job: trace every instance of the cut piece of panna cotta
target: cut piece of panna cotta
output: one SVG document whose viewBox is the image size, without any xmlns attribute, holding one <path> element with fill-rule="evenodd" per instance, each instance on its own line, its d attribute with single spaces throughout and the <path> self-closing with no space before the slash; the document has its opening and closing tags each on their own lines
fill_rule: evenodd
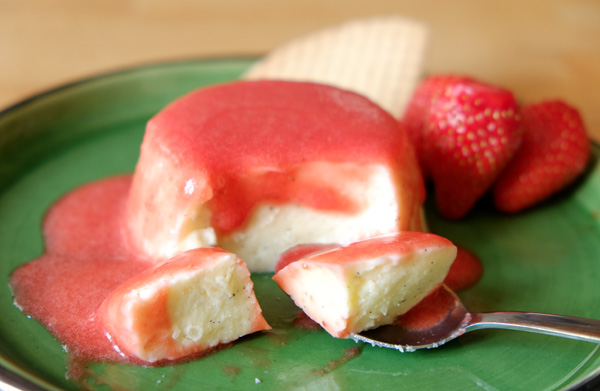
<svg viewBox="0 0 600 391">
<path fill-rule="evenodd" d="M 125 358 L 150 364 L 196 357 L 204 354 L 219 346 L 233 341 L 245 335 L 270 328 L 263 316 L 253 291 L 253 286 L 247 266 L 235 255 L 216 248 L 204 248 L 185 252 L 134 277 L 117 288 L 106 298 L 100 307 L 100 315 L 108 337 L 116 348 Z"/>
<path fill-rule="evenodd" d="M 283 256 L 287 264 L 272 277 L 276 282 L 310 318 L 317 322 L 331 335 L 338 338 L 348 338 L 352 334 L 393 322 L 395 318 L 407 312 L 443 282 L 456 255 L 457 249 L 449 240 L 433 234 L 414 232 L 403 232 L 365 240 L 331 250 L 315 247 L 315 252 L 293 262 Z"/>
<path fill-rule="evenodd" d="M 132 246 L 147 256 L 158 260 L 191 248 L 218 246 L 239 255 L 253 272 L 273 272 L 278 255 L 292 246 L 303 243 L 348 243 L 392 232 L 422 229 L 421 208 L 424 197 L 424 187 L 412 148 L 404 132 L 392 116 L 363 96 L 326 85 L 284 81 L 240 81 L 196 90 L 169 105 L 148 122 L 128 202 L 126 214 L 127 235 Z"/>
</svg>

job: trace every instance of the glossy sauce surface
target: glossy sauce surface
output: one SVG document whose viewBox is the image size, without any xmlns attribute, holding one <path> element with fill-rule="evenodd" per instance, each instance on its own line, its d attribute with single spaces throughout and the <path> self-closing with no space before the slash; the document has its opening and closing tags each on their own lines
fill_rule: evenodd
<svg viewBox="0 0 600 391">
<path fill-rule="evenodd" d="M 47 251 L 40 257 L 18 268 L 11 276 L 10 283 L 17 305 L 27 314 L 42 323 L 67 349 L 72 360 L 121 361 L 126 360 L 114 348 L 104 334 L 104 328 L 96 312 L 105 297 L 121 284 L 148 268 L 150 264 L 131 253 L 125 244 L 121 230 L 121 217 L 131 180 L 130 175 L 106 179 L 78 188 L 61 199 L 49 210 L 44 222 L 43 230 Z"/>
</svg>

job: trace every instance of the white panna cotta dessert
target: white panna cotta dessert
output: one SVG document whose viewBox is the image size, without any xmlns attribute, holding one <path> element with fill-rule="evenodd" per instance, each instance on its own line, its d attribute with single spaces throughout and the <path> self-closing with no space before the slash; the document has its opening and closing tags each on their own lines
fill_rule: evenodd
<svg viewBox="0 0 600 391">
<path fill-rule="evenodd" d="M 273 272 L 279 253 L 301 243 L 336 243 L 345 244 L 393 232 L 423 229 L 421 207 L 425 197 L 423 182 L 412 147 L 403 129 L 393 117 L 371 101 L 358 94 L 322 84 L 281 81 L 241 81 L 199 89 L 173 102 L 148 123 L 126 210 L 126 232 L 132 246 L 143 254 L 158 261 L 189 249 L 216 246 L 239 255 L 248 265 L 251 272 Z"/>
<path fill-rule="evenodd" d="M 320 251 L 316 246 L 316 253 L 306 255 L 297 260 L 281 266 L 273 278 L 276 282 L 311 319 L 318 323 L 331 335 L 338 338 L 348 338 L 352 334 L 393 322 L 399 316 L 407 312 L 443 282 L 457 253 L 457 249 L 449 240 L 433 234 L 414 232 L 403 232 L 365 240 L 331 250 Z"/>
</svg>

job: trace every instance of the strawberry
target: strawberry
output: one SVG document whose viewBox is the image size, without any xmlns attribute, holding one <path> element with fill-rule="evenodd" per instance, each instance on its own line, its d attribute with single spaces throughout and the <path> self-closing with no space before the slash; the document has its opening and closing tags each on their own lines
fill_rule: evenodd
<svg viewBox="0 0 600 391">
<path fill-rule="evenodd" d="M 404 121 L 410 122 L 409 127 L 411 132 L 420 132 L 412 138 L 417 141 L 417 152 L 420 156 L 423 171 L 428 174 L 434 184 L 437 207 L 441 214 L 449 218 L 459 218 L 464 216 L 481 196 L 488 190 L 512 157 L 520 144 L 522 133 L 520 119 L 519 108 L 511 92 L 470 78 L 457 76 L 435 76 L 425 80 L 417 91 L 409 109 L 417 111 L 405 114 Z M 418 117 L 423 118 L 420 126 Z"/>
<path fill-rule="evenodd" d="M 533 205 L 555 193 L 574 181 L 585 169 L 590 157 L 590 142 L 587 136 L 582 119 L 576 109 L 559 100 L 554 100 L 523 106 L 522 112 L 524 132 L 522 145 L 515 157 L 502 174 L 495 185 L 493 192 L 495 205 L 499 210 L 507 212 L 516 212 Z"/>
<path fill-rule="evenodd" d="M 439 97 L 444 92 L 445 87 L 461 81 L 469 81 L 466 77 L 451 75 L 440 75 L 427 78 L 421 82 L 415 91 L 407 107 L 401 122 L 406 130 L 410 139 L 414 146 L 423 175 L 428 179 L 429 173 L 425 163 L 428 161 L 429 143 L 424 142 L 423 130 L 430 107 Z"/>
</svg>

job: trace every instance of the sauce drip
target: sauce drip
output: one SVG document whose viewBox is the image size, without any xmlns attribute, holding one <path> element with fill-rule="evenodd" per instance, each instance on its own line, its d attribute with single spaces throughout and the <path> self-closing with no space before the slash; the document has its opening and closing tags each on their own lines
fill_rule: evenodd
<svg viewBox="0 0 600 391">
<path fill-rule="evenodd" d="M 45 217 L 43 231 L 47 250 L 42 256 L 21 266 L 11 275 L 10 282 L 16 305 L 24 312 L 44 325 L 66 348 L 73 361 L 130 361 L 118 353 L 104 334 L 104 328 L 95 313 L 106 296 L 122 283 L 146 269 L 152 265 L 128 250 L 121 231 L 121 217 L 131 181 L 130 175 L 102 180 L 82 187 L 73 191 L 54 204 Z"/>
</svg>

